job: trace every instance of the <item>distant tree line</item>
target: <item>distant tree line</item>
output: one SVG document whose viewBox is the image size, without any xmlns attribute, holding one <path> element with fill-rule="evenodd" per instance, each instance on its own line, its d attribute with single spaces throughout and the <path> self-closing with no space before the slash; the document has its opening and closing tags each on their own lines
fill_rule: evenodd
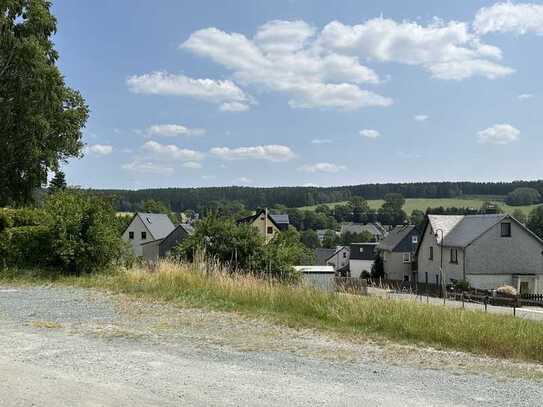
<svg viewBox="0 0 543 407">
<path fill-rule="evenodd" d="M 368 200 L 383 199 L 387 194 L 394 193 L 400 194 L 405 198 L 449 198 L 464 195 L 493 195 L 506 196 L 518 188 L 529 188 L 535 190 L 539 195 L 543 194 L 543 180 L 535 181 L 491 182 L 484 183 L 468 182 L 442 182 L 367 184 L 350 186 L 328 187 L 284 187 L 262 188 L 232 186 L 228 187 L 182 188 L 175 188 L 132 190 L 98 190 L 93 192 L 118 196 L 118 210 L 131 212 L 141 210 L 144 202 L 152 199 L 160 201 L 169 207 L 172 211 L 179 212 L 190 209 L 200 212 L 207 210 L 212 202 L 231 202 L 235 201 L 250 209 L 282 205 L 290 208 L 342 201 L 348 201 L 355 197 L 363 197 Z"/>
</svg>

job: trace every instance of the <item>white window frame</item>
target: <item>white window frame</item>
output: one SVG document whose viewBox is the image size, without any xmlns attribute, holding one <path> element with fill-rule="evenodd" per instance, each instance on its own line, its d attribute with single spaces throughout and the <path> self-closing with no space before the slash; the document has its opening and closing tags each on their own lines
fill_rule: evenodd
<svg viewBox="0 0 543 407">
<path fill-rule="evenodd" d="M 411 263 L 411 253 L 407 252 L 406 253 L 402 253 L 402 261 L 404 264 L 408 264 Z"/>
<path fill-rule="evenodd" d="M 411 239 L 412 240 L 412 244 L 417 244 L 418 242 L 418 236 L 414 235 L 413 235 Z"/>
</svg>

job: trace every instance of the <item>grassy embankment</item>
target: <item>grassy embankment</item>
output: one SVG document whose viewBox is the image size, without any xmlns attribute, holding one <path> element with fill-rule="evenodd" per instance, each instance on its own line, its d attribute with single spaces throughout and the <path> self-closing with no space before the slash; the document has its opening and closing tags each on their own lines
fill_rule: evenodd
<svg viewBox="0 0 543 407">
<path fill-rule="evenodd" d="M 508 206 L 500 197 L 492 196 L 487 197 L 481 196 L 465 196 L 467 197 L 449 198 L 421 198 L 407 199 L 403 209 L 409 215 L 415 208 L 424 212 L 429 207 L 465 207 L 480 208 L 485 201 L 488 200 L 501 206 L 505 212 L 510 214 L 516 209 L 520 209 L 527 215 L 538 205 L 514 206 Z M 379 209 L 382 205 L 384 201 L 382 200 L 367 200 L 371 209 Z M 325 204 L 331 208 L 337 205 L 347 203 L 346 202 L 337 202 Z M 300 207 L 300 209 L 314 210 L 318 205 Z"/>
<path fill-rule="evenodd" d="M 376 338 L 435 346 L 439 348 L 465 351 L 497 357 L 531 360 L 543 362 L 543 323 L 503 316 L 423 304 L 369 297 L 327 293 L 309 288 L 267 282 L 252 277 L 234 276 L 218 271 L 208 274 L 198 271 L 195 266 L 163 262 L 155 273 L 148 273 L 139 269 L 80 277 L 63 277 L 55 279 L 56 283 L 103 289 L 145 300 L 170 302 L 182 306 L 199 307 L 236 312 L 253 317 L 262 317 L 291 326 L 313 328 L 348 336 Z M 26 282 L 30 283 L 52 281 L 46 277 L 0 272 L 0 282 Z"/>
</svg>

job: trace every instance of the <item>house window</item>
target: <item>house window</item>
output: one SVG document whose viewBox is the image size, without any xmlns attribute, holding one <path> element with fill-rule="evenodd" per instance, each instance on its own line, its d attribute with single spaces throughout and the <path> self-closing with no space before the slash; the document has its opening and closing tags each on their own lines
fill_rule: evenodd
<svg viewBox="0 0 543 407">
<path fill-rule="evenodd" d="M 411 254 L 409 253 L 403 253 L 403 263 L 410 263 L 411 261 Z"/>
<path fill-rule="evenodd" d="M 359 250 L 360 253 L 363 253 L 364 252 L 364 248 L 362 247 L 360 247 Z"/>
<path fill-rule="evenodd" d="M 458 254 L 457 249 L 450 249 L 450 263 L 458 264 Z"/>
<path fill-rule="evenodd" d="M 135 232 L 131 231 L 129 233 L 129 239 L 133 240 L 134 238 L 134 233 Z"/>
<path fill-rule="evenodd" d="M 147 236 L 147 235 L 146 231 L 142 231 L 141 234 L 141 238 L 142 240 L 146 240 Z"/>
<path fill-rule="evenodd" d="M 417 244 L 418 242 L 418 237 L 415 235 L 413 235 L 412 238 L 412 242 L 413 244 Z"/>
<path fill-rule="evenodd" d="M 343 258 L 346 258 L 346 254 L 348 253 L 344 252 L 343 253 Z"/>
<path fill-rule="evenodd" d="M 267 228 L 267 234 L 273 234 L 273 227 L 269 226 Z"/>
<path fill-rule="evenodd" d="M 501 237 L 511 237 L 511 223 L 502 223 L 501 226 Z"/>
<path fill-rule="evenodd" d="M 434 249 L 432 245 L 429 249 L 429 260 L 433 260 L 434 258 L 434 252 L 433 248 Z"/>
</svg>

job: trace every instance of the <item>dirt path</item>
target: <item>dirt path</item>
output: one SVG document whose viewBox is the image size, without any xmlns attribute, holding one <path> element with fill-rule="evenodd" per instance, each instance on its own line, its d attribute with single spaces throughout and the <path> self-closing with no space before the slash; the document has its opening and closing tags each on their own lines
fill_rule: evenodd
<svg viewBox="0 0 543 407">
<path fill-rule="evenodd" d="M 110 297 L 98 292 L 68 288 L 22 288 L 0 287 L 0 405 L 5 406 L 286 406 L 488 406 L 497 405 L 520 406 L 538 406 L 543 398 L 543 370 L 541 366 L 474 357 L 466 354 L 382 343 L 353 343 L 307 331 L 298 331 L 231 314 L 132 302 L 122 297 Z"/>
</svg>

